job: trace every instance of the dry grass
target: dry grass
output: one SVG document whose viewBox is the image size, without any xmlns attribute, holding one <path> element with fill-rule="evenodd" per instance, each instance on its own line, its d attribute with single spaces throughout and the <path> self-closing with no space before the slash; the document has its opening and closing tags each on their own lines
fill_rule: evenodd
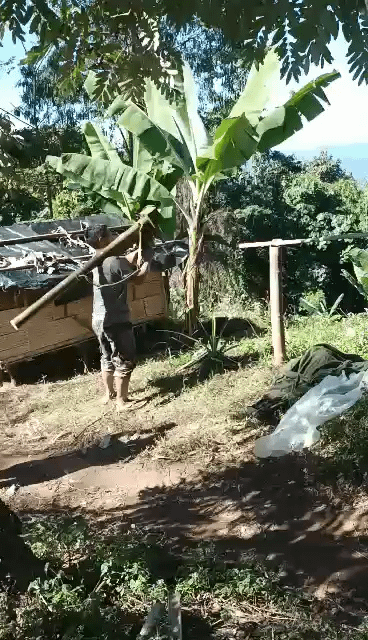
<svg viewBox="0 0 368 640">
<path fill-rule="evenodd" d="M 265 389 L 271 378 L 271 370 L 264 365 L 216 375 L 209 380 L 183 392 L 168 403 L 157 407 L 157 415 L 169 421 L 176 422 L 177 426 L 161 438 L 150 453 L 155 458 L 172 462 L 194 457 L 205 464 L 217 462 L 227 463 L 241 458 L 254 434 L 254 428 L 249 424 L 236 418 L 236 412 L 240 407 L 244 408 L 259 395 L 261 389 Z"/>
<path fill-rule="evenodd" d="M 205 461 L 222 458 L 226 460 L 237 455 L 243 455 L 252 425 L 234 417 L 267 388 L 272 377 L 270 336 L 267 331 L 265 335 L 235 343 L 231 356 L 256 358 L 254 363 L 234 371 L 216 375 L 200 384 L 187 373 L 179 373 L 180 366 L 190 359 L 190 354 L 184 352 L 178 356 L 160 356 L 146 360 L 137 367 L 132 380 L 132 405 L 123 415 L 117 415 L 113 404 L 106 407 L 99 402 L 102 392 L 100 377 L 96 372 L 78 376 L 70 380 L 4 389 L 0 395 L 0 404 L 4 417 L 4 428 L 0 436 L 1 452 L 7 454 L 16 451 L 19 456 L 42 454 L 86 446 L 106 434 L 127 434 L 158 431 L 163 424 L 169 423 L 177 425 L 164 435 L 149 452 L 150 456 L 165 462 L 194 457 L 194 452 Z M 288 325 L 287 332 L 288 354 L 294 356 L 301 354 L 306 348 L 318 342 L 328 342 L 345 351 L 367 355 L 366 313 L 337 321 L 324 318 L 298 319 Z"/>
<path fill-rule="evenodd" d="M 201 451 L 205 460 L 217 453 L 228 460 L 235 448 L 241 447 L 245 424 L 232 416 L 235 410 L 248 404 L 267 386 L 271 377 L 270 366 L 262 365 L 216 375 L 204 382 L 196 384 L 176 372 L 184 356 L 174 358 L 158 358 L 149 360 L 137 367 L 132 379 L 132 404 L 124 414 L 118 414 L 113 403 L 107 406 L 101 404 L 102 391 L 99 373 L 91 373 L 76 377 L 68 381 L 30 385 L 14 389 L 9 387 L 0 394 L 0 402 L 7 405 L 7 418 L 11 428 L 0 436 L 2 451 L 17 451 L 19 455 L 41 454 L 85 446 L 99 439 L 104 434 L 128 434 L 159 430 L 167 422 L 176 426 L 158 441 L 153 450 L 149 450 L 149 456 L 157 459 L 173 461 Z"/>
</svg>

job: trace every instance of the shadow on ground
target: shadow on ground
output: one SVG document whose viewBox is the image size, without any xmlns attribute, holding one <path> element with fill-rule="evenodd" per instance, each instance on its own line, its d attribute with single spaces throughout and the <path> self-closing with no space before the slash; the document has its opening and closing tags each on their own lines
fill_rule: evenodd
<svg viewBox="0 0 368 640">
<path fill-rule="evenodd" d="M 190 368 L 180 371 L 180 367 L 177 373 L 170 375 L 155 378 L 150 384 L 153 389 L 157 389 L 145 400 L 152 400 L 161 396 L 163 400 L 158 404 L 164 404 L 172 399 L 172 396 L 179 396 L 182 392 L 195 386 L 209 379 L 214 375 L 219 373 L 221 374 L 227 371 L 232 371 L 246 367 L 255 362 L 259 359 L 259 354 L 247 355 L 243 356 L 231 356 L 231 360 L 223 365 L 217 361 L 207 361 L 199 367 L 194 366 Z M 142 389 L 137 390 L 142 392 Z"/>
<path fill-rule="evenodd" d="M 165 423 L 155 429 L 154 433 L 141 434 L 132 439 L 120 433 L 109 436 L 110 439 L 105 449 L 102 443 L 92 445 L 86 449 L 78 449 L 65 453 L 48 457 L 43 459 L 29 460 L 14 465 L 0 472 L 0 488 L 15 484 L 25 486 L 49 481 L 91 466 L 102 466 L 120 462 L 128 462 L 132 460 L 140 453 L 153 445 L 165 433 L 175 427 L 177 423 Z"/>
<path fill-rule="evenodd" d="M 322 611 L 334 606 L 341 621 L 356 627 L 365 615 L 368 596 L 368 538 L 365 532 L 368 521 L 368 506 L 357 516 L 354 511 L 333 500 L 330 488 L 320 486 L 317 481 L 316 459 L 311 456 L 293 456 L 260 464 L 249 462 L 223 470 L 200 474 L 195 480 L 181 482 L 176 485 L 143 490 L 136 504 L 118 510 L 99 512 L 88 510 L 88 518 L 94 526 L 110 532 L 111 540 L 115 540 L 123 533 L 133 531 L 138 538 L 160 541 L 155 552 L 155 543 L 150 543 L 150 556 L 146 559 L 150 574 L 155 580 L 162 579 L 169 585 L 175 580 L 179 565 L 184 564 L 186 551 L 204 541 L 211 542 L 213 554 L 224 562 L 224 566 L 238 566 L 254 555 L 269 567 L 282 566 L 284 570 L 283 584 L 287 587 L 299 587 L 310 590 L 324 600 Z M 209 640 L 217 636 L 210 619 L 184 611 L 185 637 Z M 78 568 L 88 578 L 88 557 Z M 289 636 L 322 639 L 323 635 L 302 635 Z M 253 637 L 244 626 L 244 635 L 234 636 L 244 638 Z M 55 509 L 50 509 L 45 515 L 55 516 Z M 68 513 L 75 517 L 81 510 Z M 353 537 L 354 530 L 361 535 Z M 230 639 L 231 634 L 220 637 Z"/>
<path fill-rule="evenodd" d="M 103 521 L 104 525 L 116 524 L 124 530 L 132 525 L 155 534 L 164 533 L 173 544 L 190 545 L 201 540 L 212 541 L 229 560 L 234 561 L 252 550 L 262 559 L 277 565 L 285 564 L 288 582 L 298 586 L 308 587 L 322 597 L 332 593 L 343 592 L 368 599 L 368 507 L 357 510 L 333 498 L 332 488 L 318 484 L 317 460 L 311 456 L 294 456 L 259 464 L 249 462 L 223 470 L 200 474 L 193 480 L 185 480 L 170 486 L 159 486 L 141 491 L 138 502 L 127 507 L 95 513 L 88 509 L 89 516 Z M 119 441 L 118 435 L 112 436 L 112 444 L 105 450 L 96 445 L 84 452 L 78 451 L 15 465 L 0 473 L 0 487 L 15 484 L 28 485 L 48 481 L 90 466 L 101 466 L 120 461 L 129 461 L 155 442 L 163 432 L 173 428 L 175 424 L 167 424 L 153 434 L 144 434 L 138 439 L 127 443 Z"/>
<path fill-rule="evenodd" d="M 16 514 L 12 512 L 4 502 L 0 499 L 0 585 L 6 585 L 6 588 L 11 588 L 14 579 L 17 583 L 18 588 L 25 590 L 32 579 L 43 574 L 44 564 L 34 556 L 22 537 L 22 532 L 21 523 Z"/>
<path fill-rule="evenodd" d="M 231 559 L 236 560 L 244 553 L 253 550 L 260 557 L 278 565 L 285 564 L 289 582 L 316 590 L 321 597 L 329 593 L 353 593 L 358 597 L 368 598 L 368 537 L 364 532 L 368 526 L 368 507 L 357 516 L 353 510 L 332 502 L 329 487 L 321 488 L 314 479 L 313 460 L 302 457 L 292 457 L 259 465 L 251 462 L 216 473 L 203 474 L 194 481 L 186 481 L 171 487 L 158 487 L 141 491 L 139 502 L 122 513 L 111 513 L 106 516 L 155 532 L 164 532 L 171 539 L 187 543 L 211 539 Z M 354 531 L 361 531 L 361 535 L 353 537 Z"/>
</svg>

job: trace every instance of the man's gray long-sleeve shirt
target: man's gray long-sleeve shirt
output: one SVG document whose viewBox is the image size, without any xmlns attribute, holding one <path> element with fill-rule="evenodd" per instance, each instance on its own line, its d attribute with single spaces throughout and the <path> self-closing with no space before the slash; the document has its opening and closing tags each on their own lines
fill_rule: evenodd
<svg viewBox="0 0 368 640">
<path fill-rule="evenodd" d="M 127 301 L 127 276 L 134 270 L 129 262 L 123 257 L 109 257 L 99 266 L 92 270 L 93 280 L 93 305 L 92 322 L 93 326 L 106 327 L 115 324 L 125 323 L 130 321 L 130 313 Z"/>
</svg>

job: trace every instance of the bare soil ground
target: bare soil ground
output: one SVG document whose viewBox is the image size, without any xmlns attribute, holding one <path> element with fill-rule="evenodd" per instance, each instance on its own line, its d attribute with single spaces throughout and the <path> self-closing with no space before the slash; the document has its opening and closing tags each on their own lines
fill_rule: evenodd
<svg viewBox="0 0 368 640">
<path fill-rule="evenodd" d="M 264 432 L 261 427 L 239 417 L 239 411 L 264 391 L 273 375 L 268 365 L 250 365 L 197 384 L 177 372 L 178 363 L 158 357 L 139 366 L 134 375 L 131 404 L 124 414 L 117 414 L 113 404 L 106 407 L 100 404 L 101 388 L 98 374 L 90 373 L 67 381 L 25 385 L 15 388 L 6 385 L 0 389 L 0 498 L 19 514 L 67 512 L 83 514 L 94 519 L 118 523 L 122 529 L 138 526 L 152 532 L 163 531 L 173 538 L 190 542 L 205 539 L 213 540 L 232 558 L 253 549 L 261 557 L 285 566 L 289 581 L 307 588 L 322 599 L 339 593 L 356 598 L 368 598 L 368 504 L 364 489 L 342 495 L 319 483 L 312 456 L 282 459 L 276 462 L 256 463 L 253 454 L 254 439 Z"/>
</svg>

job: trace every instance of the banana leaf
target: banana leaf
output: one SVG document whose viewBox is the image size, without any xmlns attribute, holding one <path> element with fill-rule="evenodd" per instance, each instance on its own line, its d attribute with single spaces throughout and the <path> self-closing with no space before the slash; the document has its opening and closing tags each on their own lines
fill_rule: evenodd
<svg viewBox="0 0 368 640">
<path fill-rule="evenodd" d="M 79 154 L 64 154 L 60 157 L 48 156 L 46 160 L 56 171 L 65 177 L 78 183 L 82 186 L 101 195 L 105 198 L 115 201 L 126 206 L 126 196 L 143 206 L 152 203 L 157 203 L 159 211 L 159 225 L 165 236 L 173 235 L 175 228 L 175 205 L 174 200 L 170 192 L 158 182 L 146 174 L 135 169 L 118 160 L 110 161 Z"/>
</svg>

